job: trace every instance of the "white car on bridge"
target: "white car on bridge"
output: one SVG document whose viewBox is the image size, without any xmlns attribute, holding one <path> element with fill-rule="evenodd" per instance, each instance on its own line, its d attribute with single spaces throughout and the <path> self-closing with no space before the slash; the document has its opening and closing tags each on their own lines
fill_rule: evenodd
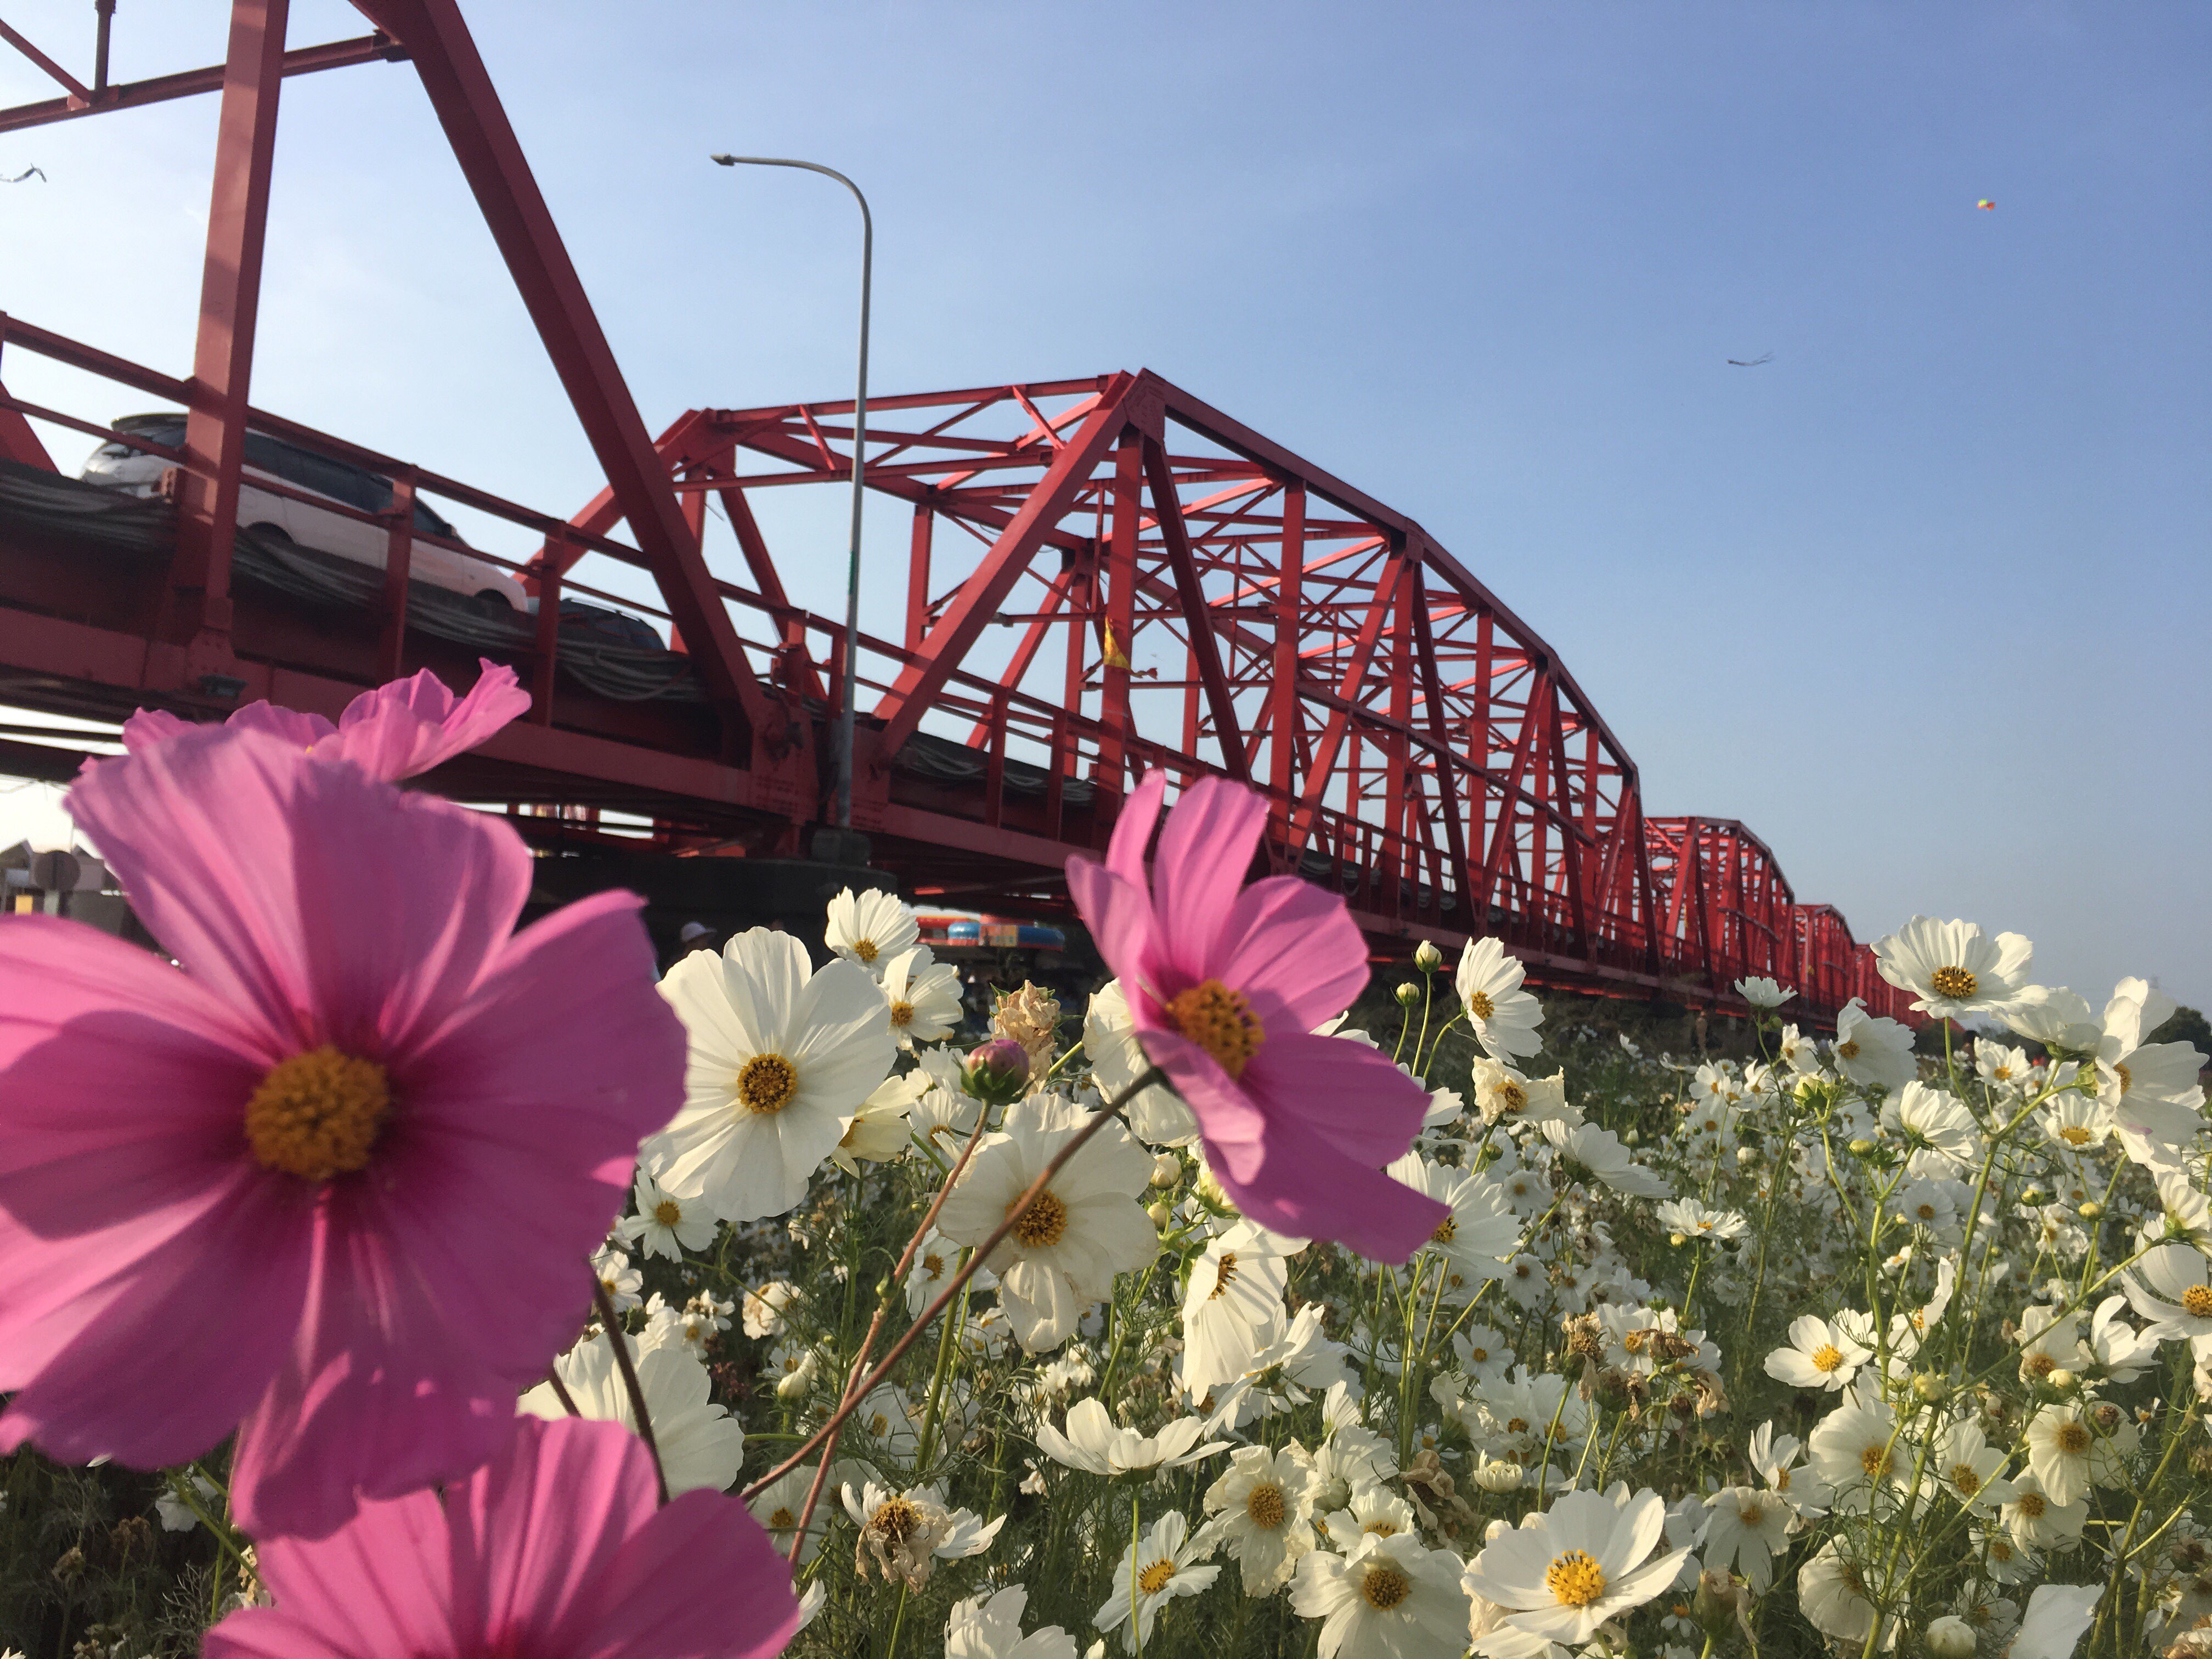
<svg viewBox="0 0 2212 1659">
<path fill-rule="evenodd" d="M 384 568 L 388 537 L 386 526 L 255 486 L 256 478 L 269 479 L 366 514 L 389 512 L 393 495 L 392 481 L 363 467 L 322 455 L 261 432 L 248 431 L 237 522 L 241 527 L 347 561 Z M 411 578 L 471 597 L 488 607 L 525 611 L 532 607 L 523 586 L 507 569 L 465 551 L 417 539 L 410 550 Z M 162 477 L 174 464 L 160 456 L 112 441 L 96 450 L 80 475 L 87 482 L 149 496 L 157 494 Z M 125 416 L 113 423 L 117 431 L 175 449 L 184 442 L 185 416 L 180 413 Z M 459 542 L 456 530 L 418 497 L 413 509 L 413 527 L 421 534 Z"/>
</svg>

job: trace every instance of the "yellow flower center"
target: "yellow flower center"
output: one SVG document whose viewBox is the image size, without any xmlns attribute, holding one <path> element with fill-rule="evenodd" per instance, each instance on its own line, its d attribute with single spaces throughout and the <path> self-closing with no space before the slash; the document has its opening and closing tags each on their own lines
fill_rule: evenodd
<svg viewBox="0 0 2212 1659">
<path fill-rule="evenodd" d="M 2087 1451 L 2091 1443 L 2091 1436 L 2086 1427 L 2077 1423 L 2069 1422 L 2059 1427 L 2055 1437 L 2056 1443 L 2061 1450 L 2070 1455 L 2078 1455 Z"/>
<path fill-rule="evenodd" d="M 866 1422 L 866 1428 L 872 1437 L 881 1437 L 886 1434 L 890 1425 L 888 1415 L 880 1410 L 871 1414 Z"/>
<path fill-rule="evenodd" d="M 771 1530 L 791 1530 L 797 1526 L 797 1518 L 787 1506 L 779 1505 L 772 1513 L 768 1523 Z"/>
<path fill-rule="evenodd" d="M 1774 1486 L 1778 1492 L 1785 1493 L 1790 1491 L 1792 1474 L 1790 1469 L 1784 1468 L 1774 1476 Z"/>
<path fill-rule="evenodd" d="M 1485 991 L 1477 990 L 1472 994 L 1468 1005 L 1471 1018 L 1480 1020 L 1488 1020 L 1496 1012 L 1494 1005 Z"/>
<path fill-rule="evenodd" d="M 1361 1593 L 1367 1604 L 1379 1611 L 1389 1611 L 1404 1600 L 1410 1592 L 1410 1581 L 1405 1574 L 1394 1566 L 1378 1563 L 1369 1567 L 1362 1580 Z"/>
<path fill-rule="evenodd" d="M 1739 1521 L 1745 1528 L 1756 1528 L 1764 1523 L 1765 1508 L 1755 1501 L 1741 1505 L 1739 1511 Z"/>
<path fill-rule="evenodd" d="M 1176 1570 L 1172 1559 L 1163 1559 L 1145 1568 L 1138 1577 L 1138 1588 L 1142 1594 L 1150 1595 L 1158 1594 L 1173 1577 Z"/>
<path fill-rule="evenodd" d="M 2032 1491 L 2021 1493 L 2016 1503 L 2020 1512 L 2029 1519 L 2039 1519 L 2045 1514 L 2047 1507 L 2045 1500 L 2041 1494 Z"/>
<path fill-rule="evenodd" d="M 910 1003 L 901 1000 L 893 1000 L 890 1006 L 890 1019 L 892 1026 L 902 1028 L 910 1025 L 915 1018 L 915 1010 Z"/>
<path fill-rule="evenodd" d="M 2131 1087 L 2131 1072 L 2124 1062 L 2114 1062 L 2112 1069 L 2118 1081 L 2121 1092 L 2124 1095 Z"/>
<path fill-rule="evenodd" d="M 1237 1259 L 1236 1252 L 1224 1252 L 1217 1264 L 1217 1281 L 1208 1294 L 1208 1300 L 1218 1298 L 1235 1279 L 1237 1269 Z"/>
<path fill-rule="evenodd" d="M 1176 1030 L 1206 1051 L 1231 1078 L 1239 1078 L 1265 1039 L 1266 1032 L 1244 995 L 1211 978 L 1177 994 L 1164 1005 L 1164 1014 Z"/>
<path fill-rule="evenodd" d="M 1972 998 L 1978 988 L 1977 976 L 1970 971 L 1957 966 L 1938 967 L 1930 976 L 1930 987 L 1938 996 L 1955 1000 Z"/>
<path fill-rule="evenodd" d="M 1823 1343 L 1813 1352 L 1809 1358 L 1814 1368 L 1825 1374 L 1833 1372 L 1841 1367 L 1845 1358 L 1838 1347 L 1830 1343 Z"/>
<path fill-rule="evenodd" d="M 2071 1146 L 2079 1147 L 2088 1143 L 2093 1138 L 2091 1132 L 2086 1127 L 2079 1125 L 2069 1125 L 2060 1128 L 2060 1138 Z"/>
<path fill-rule="evenodd" d="M 673 1200 L 664 1198 L 655 1205 L 653 1213 L 655 1220 L 662 1226 L 672 1228 L 683 1219 L 683 1213 L 680 1205 Z"/>
<path fill-rule="evenodd" d="M 1252 1488 L 1247 1498 L 1247 1514 L 1255 1524 L 1263 1528 L 1272 1530 L 1281 1526 L 1287 1513 L 1282 1490 L 1275 1486 L 1262 1484 Z"/>
<path fill-rule="evenodd" d="M 1492 1085 L 1492 1093 L 1500 1113 L 1516 1114 L 1524 1109 L 1528 1103 L 1526 1090 L 1516 1081 L 1507 1078 Z"/>
<path fill-rule="evenodd" d="M 1844 1042 L 1837 1046 L 1836 1052 L 1839 1058 L 1848 1060 L 1856 1058 L 1861 1051 L 1860 1043 L 1855 1039 Z"/>
<path fill-rule="evenodd" d="M 260 1164 L 317 1182 L 360 1170 L 367 1165 L 390 1109 L 392 1097 L 382 1066 L 327 1045 L 283 1060 L 270 1068 L 246 1105 L 245 1130 L 250 1146 Z"/>
<path fill-rule="evenodd" d="M 1468 1357 L 1470 1363 L 1479 1364 L 1486 1363 L 1490 1357 L 1487 1349 L 1480 1346 L 1470 1348 Z"/>
<path fill-rule="evenodd" d="M 733 1088 L 738 1102 L 749 1111 L 761 1115 L 774 1115 L 787 1107 L 796 1094 L 799 1079 L 796 1067 L 781 1054 L 763 1052 L 747 1060 L 738 1072 Z"/>
<path fill-rule="evenodd" d="M 2184 1289 L 2180 1303 L 2185 1313 L 2195 1318 L 2212 1318 L 2212 1287 L 2203 1285 L 2191 1285 Z"/>
<path fill-rule="evenodd" d="M 921 1528 L 924 1517 L 919 1507 L 903 1497 L 896 1497 L 888 1500 L 877 1509 L 869 1522 L 870 1531 L 901 1544 Z"/>
<path fill-rule="evenodd" d="M 1991 1076 L 1993 1079 L 2001 1082 L 2009 1080 L 2012 1074 L 2012 1068 L 2008 1065 L 2000 1065 L 1992 1067 Z"/>
<path fill-rule="evenodd" d="M 1954 1466 L 1949 1473 L 1950 1482 L 1961 1495 L 1971 1498 L 1978 1492 L 1982 1484 L 1980 1477 L 1971 1466 L 1962 1462 Z"/>
<path fill-rule="evenodd" d="M 2039 1378 L 2046 1376 L 2057 1367 L 2055 1359 L 2048 1353 L 2039 1352 L 2029 1356 L 2024 1363 L 2024 1367 L 2030 1375 Z"/>
<path fill-rule="evenodd" d="M 1363 1528 L 1363 1533 L 1385 1537 L 1396 1535 L 1400 1529 L 1395 1523 L 1387 1519 L 1377 1519 L 1367 1522 Z"/>
<path fill-rule="evenodd" d="M 1449 1244 L 1456 1237 L 1456 1218 L 1448 1215 L 1432 1232 L 1431 1242 L 1437 1244 Z"/>
<path fill-rule="evenodd" d="M 1595 1559 L 1585 1552 L 1576 1548 L 1557 1556 L 1547 1569 L 1545 1583 L 1561 1605 L 1584 1608 L 1598 1599 L 1607 1589 L 1607 1578 Z"/>
<path fill-rule="evenodd" d="M 1516 1434 L 1526 1433 L 1529 1425 L 1527 1419 L 1516 1416 L 1509 1419 L 1506 1425 L 1509 1433 Z"/>
<path fill-rule="evenodd" d="M 1937 1207 L 1931 1203 L 1923 1200 L 1916 1206 L 1916 1214 L 1918 1219 L 1924 1223 L 1932 1223 L 1938 1214 Z"/>
<path fill-rule="evenodd" d="M 1626 1332 L 1621 1339 L 1624 1350 L 1632 1355 L 1641 1354 L 1646 1347 L 1650 1333 L 1648 1328 L 1637 1328 Z"/>
<path fill-rule="evenodd" d="M 1889 1474 L 1893 1467 L 1893 1454 L 1886 1443 L 1881 1444 L 1869 1444 L 1863 1449 L 1860 1461 L 1865 1474 L 1871 1480 Z"/>
<path fill-rule="evenodd" d="M 2002 1539 L 1990 1539 L 1988 1544 L 1988 1553 L 1991 1561 L 2001 1565 L 2012 1561 L 2014 1553 L 2010 1546 Z"/>
<path fill-rule="evenodd" d="M 854 953 L 862 963 L 872 963 L 879 955 L 878 947 L 873 940 L 869 939 L 861 939 L 854 941 L 852 947 Z"/>
<path fill-rule="evenodd" d="M 1013 1227 L 1012 1237 L 1027 1249 L 1049 1248 L 1058 1243 L 1066 1230 L 1067 1212 L 1064 1202 L 1048 1188 L 1041 1193 L 1020 1214 Z"/>
</svg>

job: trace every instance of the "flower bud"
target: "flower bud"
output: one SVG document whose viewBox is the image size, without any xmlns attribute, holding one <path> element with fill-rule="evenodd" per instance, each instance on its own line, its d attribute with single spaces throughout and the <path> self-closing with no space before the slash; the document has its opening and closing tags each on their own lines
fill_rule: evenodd
<svg viewBox="0 0 2212 1659">
<path fill-rule="evenodd" d="M 1751 1146 L 1741 1146 L 1736 1149 L 1735 1158 L 1739 1165 L 1747 1167 L 1757 1162 L 1759 1155 L 1758 1149 Z"/>
<path fill-rule="evenodd" d="M 1413 962 L 1416 969 L 1424 973 L 1433 973 L 1440 968 L 1443 960 L 1441 950 L 1432 941 L 1424 940 L 1417 945 L 1413 956 Z"/>
<path fill-rule="evenodd" d="M 810 1349 L 799 1364 L 777 1380 L 774 1389 L 778 1397 L 787 1401 L 803 1398 L 809 1390 L 816 1376 L 818 1367 L 815 1354 Z"/>
<path fill-rule="evenodd" d="M 1935 1620 L 1927 1629 L 1924 1640 L 1927 1652 L 1933 1659 L 1971 1659 L 1977 1651 L 1976 1632 L 1962 1619 L 1954 1615 L 1946 1615 Z"/>
<path fill-rule="evenodd" d="M 2044 1379 L 2047 1386 L 2056 1391 L 2063 1393 L 2069 1391 L 2075 1387 L 2078 1380 L 2075 1373 L 2069 1369 L 2059 1367 L 2051 1370 Z"/>
<path fill-rule="evenodd" d="M 1632 1148 L 1639 1146 L 1641 1141 L 1640 1132 L 1632 1127 L 1623 1132 L 1621 1138 L 1624 1146 Z"/>
<path fill-rule="evenodd" d="M 1421 990 L 1418 985 L 1411 981 L 1404 981 L 1396 987 L 1394 994 L 1397 1001 L 1403 1006 L 1411 1007 L 1420 1000 Z"/>
<path fill-rule="evenodd" d="M 2031 1184 L 2021 1189 L 2020 1195 L 2021 1202 L 2027 1204 L 2040 1204 L 2047 1196 L 2039 1185 Z"/>
<path fill-rule="evenodd" d="M 1726 1630 L 1735 1620 L 1740 1609 L 1747 1606 L 1744 1587 L 1737 1583 L 1729 1574 L 1701 1571 L 1692 1604 L 1692 1616 L 1710 1634 L 1717 1634 Z"/>
<path fill-rule="evenodd" d="M 1172 1187 L 1180 1178 L 1182 1168 L 1181 1160 L 1172 1153 L 1162 1152 L 1157 1155 L 1150 1180 L 1152 1185 L 1164 1188 Z"/>
<path fill-rule="evenodd" d="M 1677 1231 L 1669 1234 L 1668 1242 L 1671 1247 L 1680 1249 L 1686 1243 L 1686 1235 Z"/>
<path fill-rule="evenodd" d="M 1485 1491 L 1496 1495 L 1519 1490 L 1525 1480 L 1525 1473 L 1522 1466 L 1513 1462 L 1485 1460 L 1474 1472 L 1474 1481 Z"/>
<path fill-rule="evenodd" d="M 1938 1403 L 1946 1396 L 1948 1390 L 1943 1379 L 1929 1371 L 1914 1374 L 1912 1380 L 1913 1393 L 1922 1401 L 1931 1404 Z"/>
<path fill-rule="evenodd" d="M 1146 1212 L 1156 1228 L 1166 1228 L 1172 1215 L 1172 1208 L 1165 1199 L 1161 1199 L 1148 1206 Z"/>
<path fill-rule="evenodd" d="M 2105 1213 L 2103 1205 L 2094 1200 L 2082 1202 L 2078 1207 L 2077 1213 L 2084 1221 L 2096 1221 Z"/>
<path fill-rule="evenodd" d="M 975 1098 L 989 1105 L 1007 1105 L 1021 1098 L 1027 1087 L 1030 1067 L 1029 1054 L 1018 1041 L 1004 1036 L 991 1038 L 970 1051 L 962 1073 L 963 1086 Z"/>
<path fill-rule="evenodd" d="M 1848 1150 L 1853 1156 L 1863 1158 L 1873 1153 L 1875 1149 L 1875 1144 L 1872 1139 L 1862 1137 L 1852 1140 L 1848 1145 Z"/>
</svg>

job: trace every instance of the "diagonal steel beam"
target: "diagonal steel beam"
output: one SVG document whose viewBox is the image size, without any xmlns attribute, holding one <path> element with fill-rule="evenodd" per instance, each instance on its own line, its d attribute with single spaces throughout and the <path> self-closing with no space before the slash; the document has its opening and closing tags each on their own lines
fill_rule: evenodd
<svg viewBox="0 0 2212 1659">
<path fill-rule="evenodd" d="M 1234 702 L 1221 660 L 1214 617 L 1211 615 L 1164 453 L 1158 442 L 1148 435 L 1142 442 L 1143 465 L 1152 500 L 1155 520 L 1163 535 L 1188 636 L 1188 645 L 1202 683 L 1225 766 L 1232 776 L 1249 783 L 1250 774 Z"/>
</svg>

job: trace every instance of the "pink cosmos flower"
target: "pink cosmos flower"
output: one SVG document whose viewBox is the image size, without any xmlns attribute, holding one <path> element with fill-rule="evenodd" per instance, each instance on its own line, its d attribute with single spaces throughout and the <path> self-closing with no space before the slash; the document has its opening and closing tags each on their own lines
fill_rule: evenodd
<svg viewBox="0 0 2212 1659">
<path fill-rule="evenodd" d="M 346 759 L 376 778 L 395 781 L 422 773 L 483 743 L 530 708 L 530 695 L 520 688 L 513 668 L 480 659 L 480 678 L 465 697 L 459 698 L 427 668 L 407 679 L 391 682 L 353 699 L 335 726 L 322 716 L 258 701 L 234 711 L 227 726 L 264 731 L 321 759 Z M 167 711 L 141 709 L 124 724 L 121 739 L 134 754 L 151 744 L 202 727 Z"/>
<path fill-rule="evenodd" d="M 631 894 L 599 894 L 510 935 L 531 886 L 532 858 L 504 823 L 307 757 L 264 732 L 205 726 L 87 769 L 68 804 L 125 884 L 139 915 L 184 969 L 78 922 L 20 916 L 0 927 L 0 1451 L 30 1440 L 70 1463 L 103 1455 L 149 1469 L 200 1456 L 238 1428 L 233 1501 L 252 1533 L 325 1534 L 353 1514 L 356 1493 L 383 1499 L 461 1476 L 500 1450 L 513 1433 L 516 1397 L 574 1332 L 589 1303 L 588 1255 L 623 1206 L 638 1143 L 681 1106 L 685 1035 L 653 984 L 653 957 Z"/>
<path fill-rule="evenodd" d="M 1280 1233 L 1336 1239 L 1372 1259 L 1401 1262 L 1428 1239 L 1449 1210 L 1382 1173 L 1410 1147 L 1430 1103 L 1427 1092 L 1376 1048 L 1310 1032 L 1342 1012 L 1367 982 L 1367 949 L 1342 899 L 1287 875 L 1242 886 L 1264 825 L 1265 806 L 1257 794 L 1222 780 L 1204 778 L 1184 793 L 1165 822 L 1148 891 L 1143 856 L 1164 799 L 1165 775 L 1153 771 L 1133 792 L 1115 827 L 1105 866 L 1078 856 L 1068 860 L 1069 889 L 1102 953 L 1121 979 L 1142 1045 L 1197 1116 L 1209 1166 L 1245 1215 Z"/>
<path fill-rule="evenodd" d="M 508 1449 L 441 1499 L 427 1490 L 390 1502 L 364 1503 L 354 1521 L 323 1541 L 266 1540 L 257 1547 L 258 1571 L 276 1605 L 233 1612 L 204 1638 L 204 1659 L 769 1659 L 787 1644 L 800 1622 L 788 1568 L 741 1502 L 721 1494 L 694 1490 L 657 1510 L 652 1465 L 641 1443 L 617 1424 L 524 1419 Z"/>
</svg>

